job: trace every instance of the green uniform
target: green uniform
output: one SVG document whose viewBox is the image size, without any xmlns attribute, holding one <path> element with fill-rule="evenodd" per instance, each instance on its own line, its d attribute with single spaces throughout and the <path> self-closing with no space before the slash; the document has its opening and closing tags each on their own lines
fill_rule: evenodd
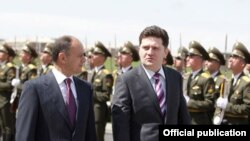
<svg viewBox="0 0 250 141">
<path fill-rule="evenodd" d="M 187 84 L 187 94 L 190 98 L 190 99 L 187 104 L 188 109 L 191 117 L 191 120 L 192 124 L 212 124 L 212 114 L 214 107 L 214 102 L 213 98 L 214 90 L 215 85 L 213 80 L 208 73 L 206 73 L 201 70 L 193 79 L 191 78 L 192 74 L 189 77 Z"/>
<path fill-rule="evenodd" d="M 112 90 L 113 83 L 113 79 L 112 75 L 108 70 L 103 67 L 95 74 L 94 75 L 92 81 L 94 92 L 94 107 L 95 121 L 97 137 L 99 141 L 102 141 L 104 137 L 105 131 L 105 127 L 108 120 L 110 116 L 110 111 L 108 110 L 107 101 L 109 101 Z"/>
<path fill-rule="evenodd" d="M 42 67 L 39 69 L 38 74 L 40 76 L 46 74 L 51 70 L 52 70 L 54 66 L 52 65 L 54 64 L 49 64 L 44 67 L 45 68 Z"/>
<path fill-rule="evenodd" d="M 239 77 L 235 85 L 231 85 L 230 92 L 228 96 L 228 103 L 225 110 L 224 121 L 226 121 L 226 124 L 249 124 L 250 106 L 250 78 L 243 73 L 239 76 Z"/>
<path fill-rule="evenodd" d="M 15 114 L 10 111 L 11 108 L 10 101 L 11 96 L 13 88 L 11 85 L 11 82 L 14 77 L 15 79 L 15 72 L 16 70 L 14 64 L 10 62 L 1 65 L 0 70 L 0 121 L 2 125 L 1 126 L 1 130 L 3 138 L 4 141 L 9 140 L 14 140 L 15 128 Z"/>
</svg>

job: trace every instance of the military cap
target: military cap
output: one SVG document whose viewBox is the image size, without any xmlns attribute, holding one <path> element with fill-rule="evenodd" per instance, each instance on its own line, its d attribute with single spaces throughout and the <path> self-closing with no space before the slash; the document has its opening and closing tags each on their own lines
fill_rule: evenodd
<svg viewBox="0 0 250 141">
<path fill-rule="evenodd" d="M 173 65 L 174 62 L 173 57 L 171 53 L 172 52 L 169 52 L 166 59 L 166 64 L 169 65 Z"/>
<path fill-rule="evenodd" d="M 191 55 L 192 54 L 197 55 L 203 58 L 204 60 L 208 60 L 209 58 L 209 56 L 207 52 L 204 48 L 199 42 L 195 41 L 191 41 L 189 44 L 189 49 L 188 54 Z"/>
<path fill-rule="evenodd" d="M 139 61 L 140 58 L 139 57 L 138 51 L 132 43 L 128 41 L 128 42 L 125 43 L 119 50 L 120 53 L 123 54 L 131 54 L 133 59 L 133 61 Z"/>
<path fill-rule="evenodd" d="M 87 56 L 85 57 L 90 57 L 93 53 L 94 48 L 91 48 L 87 50 L 85 54 Z"/>
<path fill-rule="evenodd" d="M 9 56 L 14 57 L 16 56 L 16 54 L 14 50 L 9 44 L 5 43 L 4 44 L 0 46 L 0 51 L 3 52 L 7 53 Z"/>
<path fill-rule="evenodd" d="M 217 48 L 213 47 L 211 48 L 209 48 L 208 52 L 210 59 L 218 61 L 221 65 L 225 65 L 225 60 L 223 55 Z"/>
<path fill-rule="evenodd" d="M 247 49 L 244 45 L 243 43 L 237 41 L 233 46 L 232 56 L 233 55 L 234 55 L 238 56 L 242 58 L 247 62 L 245 63 L 250 63 L 250 55 Z"/>
<path fill-rule="evenodd" d="M 99 40 L 95 45 L 93 49 L 93 54 L 102 54 L 107 57 L 111 57 L 111 54 L 105 46 L 104 46 Z"/>
<path fill-rule="evenodd" d="M 53 43 L 47 43 L 44 48 L 42 52 L 45 53 L 49 53 L 47 54 L 52 55 L 52 48 L 53 48 L 55 44 Z"/>
<path fill-rule="evenodd" d="M 175 58 L 179 58 L 184 59 L 187 57 L 188 53 L 187 47 L 186 49 L 184 46 L 179 48 L 175 57 Z"/>
<path fill-rule="evenodd" d="M 38 55 L 35 49 L 33 44 L 31 43 L 27 43 L 22 47 L 22 51 L 24 51 L 28 53 L 34 58 L 36 58 Z"/>
</svg>

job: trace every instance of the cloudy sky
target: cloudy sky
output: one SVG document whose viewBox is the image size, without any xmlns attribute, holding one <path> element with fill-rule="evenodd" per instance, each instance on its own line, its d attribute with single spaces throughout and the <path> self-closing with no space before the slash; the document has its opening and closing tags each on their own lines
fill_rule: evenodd
<svg viewBox="0 0 250 141">
<path fill-rule="evenodd" d="M 193 40 L 199 41 L 207 50 L 210 47 L 215 46 L 224 52 L 226 33 L 228 36 L 228 42 L 227 50 L 230 52 L 235 41 L 240 41 L 250 49 L 250 0 L 122 0 L 72 0 L 68 1 L 64 0 L 43 0 L 39 1 L 31 0 L 9 0 L 1 3 L 0 8 L 0 38 L 8 40 L 20 39 L 41 40 L 45 38 L 54 38 L 66 34 L 76 36 L 88 47 L 92 46 L 97 41 L 101 41 L 108 46 L 120 46 L 127 41 L 131 41 L 135 44 L 138 44 L 138 37 L 140 33 L 146 26 L 157 25 L 167 30 L 169 34 L 171 43 L 170 47 L 174 53 L 181 44 L 187 47 L 189 42 Z"/>
</svg>

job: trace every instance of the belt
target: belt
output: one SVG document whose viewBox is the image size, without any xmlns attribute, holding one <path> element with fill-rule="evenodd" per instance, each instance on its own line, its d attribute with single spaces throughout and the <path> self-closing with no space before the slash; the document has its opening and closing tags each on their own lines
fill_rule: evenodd
<svg viewBox="0 0 250 141">
<path fill-rule="evenodd" d="M 207 112 L 205 110 L 193 109 L 188 109 L 189 112 L 197 112 L 195 113 L 203 112 Z"/>
<path fill-rule="evenodd" d="M 239 115 L 229 114 L 225 114 L 225 117 L 236 118 L 243 118 L 247 119 L 248 117 L 248 115 Z"/>
</svg>

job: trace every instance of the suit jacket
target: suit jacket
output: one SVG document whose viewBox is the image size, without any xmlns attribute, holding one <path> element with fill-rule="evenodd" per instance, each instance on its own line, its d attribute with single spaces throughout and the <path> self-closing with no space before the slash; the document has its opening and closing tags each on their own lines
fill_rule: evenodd
<svg viewBox="0 0 250 141">
<path fill-rule="evenodd" d="M 60 89 L 51 70 L 49 73 L 38 78 L 33 80 L 27 81 L 21 95 L 18 111 L 16 125 L 16 141 L 96 141 L 95 129 L 94 122 L 93 105 L 92 98 L 92 89 L 90 85 L 84 81 L 80 80 L 79 78 L 73 77 L 76 89 L 77 95 L 78 104 L 77 111 L 77 116 L 75 129 L 71 128 L 68 114 L 65 103 L 62 96 Z"/>
<path fill-rule="evenodd" d="M 165 120 L 162 117 L 158 100 L 155 91 L 142 66 L 141 65 L 136 68 L 128 72 L 123 75 L 119 76 L 116 82 L 115 92 L 113 97 L 112 106 L 112 111 L 113 131 L 114 141 L 158 141 L 159 136 L 158 125 L 169 124 L 190 124 L 190 118 L 187 109 L 185 100 L 183 96 L 182 87 L 182 76 L 176 71 L 170 68 L 163 67 L 164 72 L 166 77 L 166 107 L 167 111 Z"/>
</svg>

